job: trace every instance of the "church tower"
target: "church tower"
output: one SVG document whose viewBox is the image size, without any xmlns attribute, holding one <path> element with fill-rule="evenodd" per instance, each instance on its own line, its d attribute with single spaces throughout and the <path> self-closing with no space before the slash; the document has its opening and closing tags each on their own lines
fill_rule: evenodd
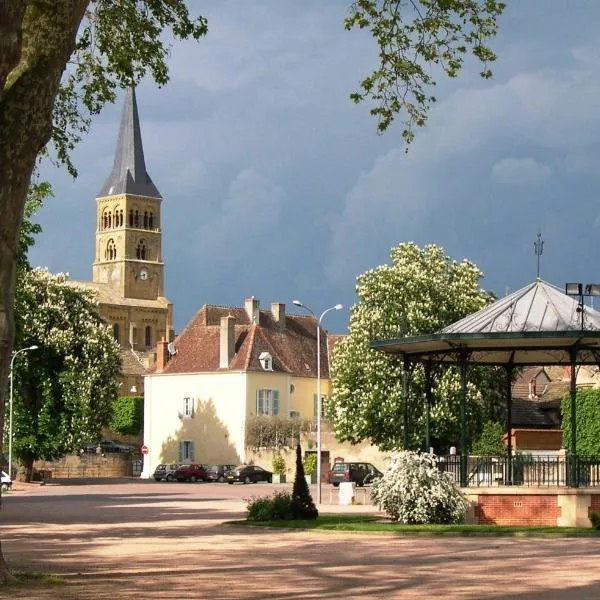
<svg viewBox="0 0 600 600">
<path fill-rule="evenodd" d="M 112 171 L 102 187 L 96 201 L 95 257 L 92 268 L 94 280 L 86 285 L 95 291 L 101 315 L 111 327 L 116 341 L 120 344 L 123 367 L 122 394 L 142 390 L 143 376 L 152 363 L 156 342 L 160 340 L 171 341 L 173 336 L 172 321 L 172 305 L 164 295 L 164 266 L 162 254 L 161 207 L 162 197 L 146 170 L 135 91 L 131 87 L 126 93 Z"/>
<path fill-rule="evenodd" d="M 93 266 L 93 282 L 108 284 L 124 298 L 155 300 L 164 295 L 164 264 L 162 260 L 161 227 L 161 195 L 146 171 L 136 99 L 135 88 L 130 88 L 126 94 L 112 172 L 104 183 L 97 199 L 97 221 L 95 259 Z"/>
</svg>

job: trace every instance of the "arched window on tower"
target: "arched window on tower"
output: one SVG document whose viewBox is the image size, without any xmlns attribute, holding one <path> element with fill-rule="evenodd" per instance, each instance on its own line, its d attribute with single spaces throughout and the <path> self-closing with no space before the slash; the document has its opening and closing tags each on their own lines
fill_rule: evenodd
<svg viewBox="0 0 600 600">
<path fill-rule="evenodd" d="M 153 214 L 151 211 L 149 214 L 149 222 L 148 227 L 149 229 L 153 229 L 154 227 L 153 218 Z"/>
<path fill-rule="evenodd" d="M 119 209 L 118 208 L 115 212 L 115 226 L 120 228 L 123 224 L 123 211 Z"/>
<path fill-rule="evenodd" d="M 120 330 L 118 322 L 113 325 L 113 336 L 116 342 L 119 343 L 120 343 Z"/>
<path fill-rule="evenodd" d="M 105 259 L 108 260 L 115 260 L 117 256 L 117 252 L 115 243 L 113 239 L 110 239 L 107 244 L 105 254 Z"/>
<path fill-rule="evenodd" d="M 140 222 L 139 213 L 136 209 L 134 215 L 134 227 L 138 228 Z"/>
<path fill-rule="evenodd" d="M 144 239 L 140 240 L 136 248 L 136 255 L 137 259 L 142 260 L 150 259 L 149 258 L 149 254 L 147 250 L 147 248 L 146 243 Z"/>
<path fill-rule="evenodd" d="M 129 212 L 129 227 L 133 227 L 134 223 L 134 214 L 132 208 Z"/>
<path fill-rule="evenodd" d="M 102 218 L 102 229 L 104 229 L 108 228 L 108 212 L 106 209 L 103 211 Z"/>
<path fill-rule="evenodd" d="M 145 344 L 146 348 L 151 348 L 152 346 L 152 331 L 151 326 L 146 326 L 145 329 Z"/>
<path fill-rule="evenodd" d="M 112 228 L 112 215 L 109 211 L 108 214 L 108 228 Z"/>
<path fill-rule="evenodd" d="M 143 221 L 143 225 L 144 229 L 148 229 L 148 213 L 146 210 L 144 213 Z"/>
</svg>

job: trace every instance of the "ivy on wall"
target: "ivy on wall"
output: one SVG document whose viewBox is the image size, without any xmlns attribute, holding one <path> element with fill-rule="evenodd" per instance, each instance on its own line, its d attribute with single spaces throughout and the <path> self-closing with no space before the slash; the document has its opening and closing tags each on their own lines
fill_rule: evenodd
<svg viewBox="0 0 600 600">
<path fill-rule="evenodd" d="M 136 435 L 140 433 L 141 429 L 143 414 L 143 396 L 122 396 L 114 399 L 110 424 L 110 429 L 118 434 L 127 435 Z"/>
<path fill-rule="evenodd" d="M 576 397 L 576 433 L 577 455 L 585 457 L 600 457 L 600 389 L 578 389 Z M 565 395 L 562 399 L 561 404 L 563 439 L 563 446 L 568 450 L 571 445 L 572 433 L 570 407 L 570 395 Z"/>
</svg>

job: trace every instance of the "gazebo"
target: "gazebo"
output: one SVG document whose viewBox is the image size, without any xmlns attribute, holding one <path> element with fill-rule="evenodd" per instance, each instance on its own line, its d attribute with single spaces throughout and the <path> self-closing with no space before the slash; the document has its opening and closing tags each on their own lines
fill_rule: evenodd
<svg viewBox="0 0 600 600">
<path fill-rule="evenodd" d="M 523 366 L 570 365 L 570 411 L 572 432 L 569 453 L 569 469 L 568 486 L 578 487 L 576 428 L 576 374 L 578 365 L 600 365 L 600 312 L 585 305 L 581 288 L 576 296 L 567 295 L 560 289 L 538 278 L 532 283 L 433 334 L 373 341 L 370 347 L 380 351 L 403 356 L 405 366 L 402 398 L 405 422 L 407 418 L 408 373 L 411 364 L 421 363 L 426 367 L 437 363 L 458 365 L 461 382 L 460 415 L 460 485 L 465 488 L 468 484 L 466 434 L 467 371 L 469 364 L 503 366 L 506 371 L 506 398 L 508 417 L 508 459 L 510 464 L 512 453 L 510 432 L 512 428 L 510 420 L 512 396 L 511 388 L 513 369 Z M 427 394 L 431 393 L 426 377 Z"/>
</svg>

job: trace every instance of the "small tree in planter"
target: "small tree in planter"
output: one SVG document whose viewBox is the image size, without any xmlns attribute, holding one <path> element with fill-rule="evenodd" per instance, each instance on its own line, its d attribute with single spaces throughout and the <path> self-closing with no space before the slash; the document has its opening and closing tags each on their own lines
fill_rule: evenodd
<svg viewBox="0 0 600 600">
<path fill-rule="evenodd" d="M 468 501 L 450 478 L 449 474 L 440 472 L 437 466 L 436 456 L 409 451 L 404 451 L 395 455 L 390 466 L 383 476 L 374 481 L 371 490 L 371 496 L 374 502 L 387 513 L 392 521 L 408 524 L 450 524 L 464 521 L 468 505 Z"/>
<path fill-rule="evenodd" d="M 307 483 L 316 483 L 315 477 L 317 464 L 317 456 L 314 452 L 309 454 L 305 453 L 304 462 L 304 471 L 307 478 Z"/>
<path fill-rule="evenodd" d="M 273 482 L 276 483 L 286 483 L 286 465 L 285 460 L 280 454 L 276 454 L 273 458 L 272 463 L 272 467 L 274 475 Z"/>
<path fill-rule="evenodd" d="M 313 501 L 306 481 L 300 445 L 297 445 L 296 452 L 296 472 L 292 495 L 292 504 L 291 509 L 294 519 L 316 519 L 318 516 L 318 511 Z"/>
</svg>

